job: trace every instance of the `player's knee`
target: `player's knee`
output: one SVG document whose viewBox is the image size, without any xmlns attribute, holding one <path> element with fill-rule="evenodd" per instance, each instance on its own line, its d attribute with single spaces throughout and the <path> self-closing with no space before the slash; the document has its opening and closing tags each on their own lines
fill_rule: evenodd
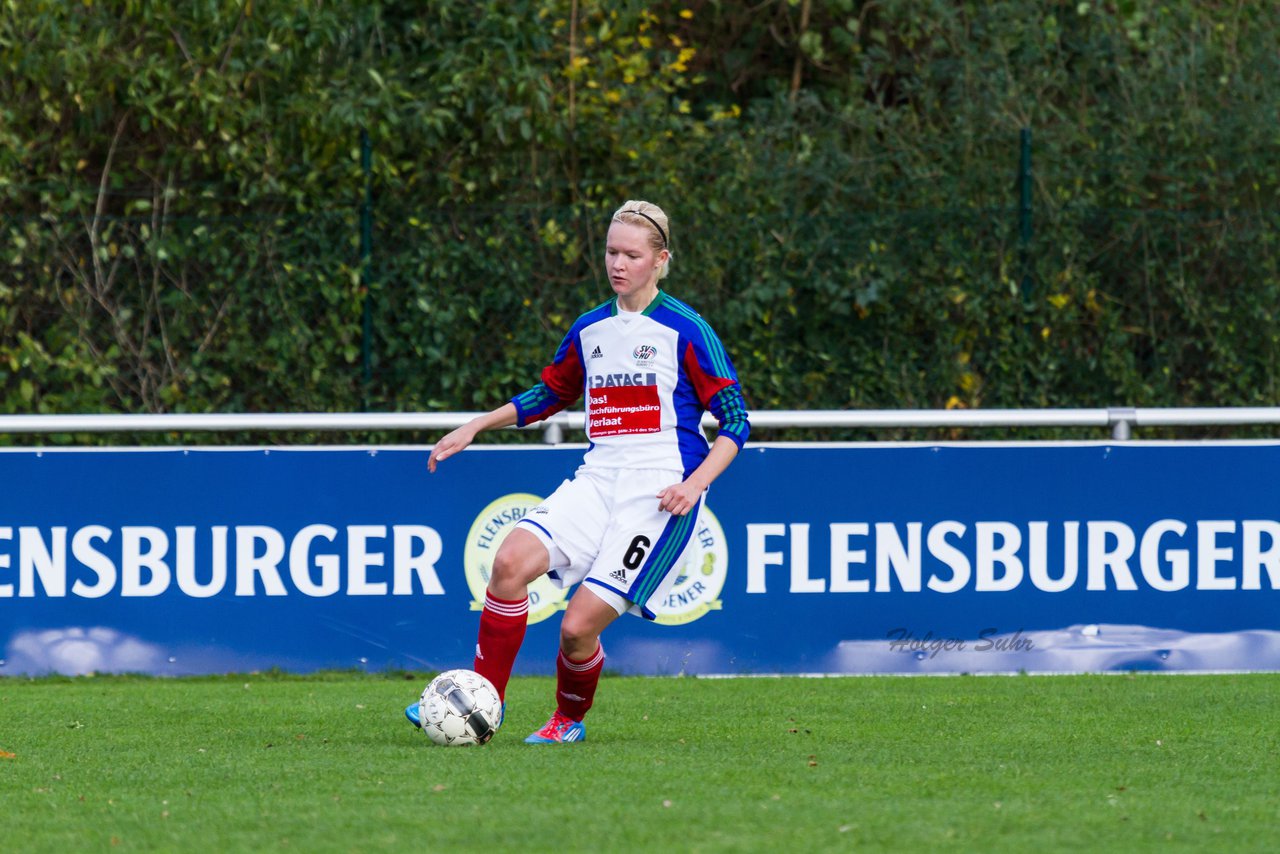
<svg viewBox="0 0 1280 854">
<path fill-rule="evenodd" d="M 516 537 L 516 533 L 524 533 L 516 530 L 504 542 L 495 556 L 491 569 L 491 584 L 506 585 L 516 584 L 527 585 L 545 573 L 549 567 L 545 547 L 534 537 Z"/>
<path fill-rule="evenodd" d="M 527 558 L 517 553 L 499 551 L 491 567 L 491 575 L 492 581 L 500 584 L 521 583 L 526 584 L 533 579 L 528 578 L 530 562 Z"/>
<path fill-rule="evenodd" d="M 571 655 L 591 654 L 596 647 L 600 633 L 598 628 L 588 620 L 579 617 L 567 611 L 561 623 L 560 634 L 561 648 Z"/>
</svg>

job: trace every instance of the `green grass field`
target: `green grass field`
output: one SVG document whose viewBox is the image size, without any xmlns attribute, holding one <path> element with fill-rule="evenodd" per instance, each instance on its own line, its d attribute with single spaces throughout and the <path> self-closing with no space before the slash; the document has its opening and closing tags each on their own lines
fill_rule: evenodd
<svg viewBox="0 0 1280 854">
<path fill-rule="evenodd" d="M 551 679 L 514 679 L 504 730 L 484 748 L 436 748 L 401 719 L 401 710 L 427 680 L 424 676 L 339 674 L 298 677 L 266 675 L 171 680 L 139 678 L 0 679 L 0 798 L 4 819 L 0 850 L 343 851 L 653 851 L 921 850 L 1012 851 L 1275 850 L 1280 818 L 1280 745 L 1275 726 L 1280 674 L 1197 676 L 1152 675 L 701 680 L 609 677 L 603 681 L 584 744 L 546 747 L 521 742 L 549 713 Z"/>
</svg>

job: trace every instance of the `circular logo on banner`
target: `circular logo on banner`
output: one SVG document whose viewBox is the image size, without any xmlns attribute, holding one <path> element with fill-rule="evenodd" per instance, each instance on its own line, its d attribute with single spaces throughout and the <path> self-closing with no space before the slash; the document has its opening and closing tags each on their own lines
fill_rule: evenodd
<svg viewBox="0 0 1280 854">
<path fill-rule="evenodd" d="M 698 619 L 711 610 L 718 610 L 723 606 L 718 597 L 722 590 L 727 576 L 728 554 L 724 532 L 714 514 L 704 506 L 694 535 L 682 558 L 676 583 L 664 600 L 653 608 L 657 623 L 663 625 L 683 625 Z"/>
<path fill-rule="evenodd" d="M 471 610 L 482 610 L 492 562 L 501 543 L 520 520 L 543 501 L 534 494 L 515 493 L 500 497 L 484 508 L 476 518 L 468 534 L 464 551 L 464 570 L 467 583 L 473 598 Z M 557 587 L 544 575 L 529 586 L 529 606 L 528 623 L 533 624 L 546 619 L 566 607 L 566 591 Z"/>
</svg>

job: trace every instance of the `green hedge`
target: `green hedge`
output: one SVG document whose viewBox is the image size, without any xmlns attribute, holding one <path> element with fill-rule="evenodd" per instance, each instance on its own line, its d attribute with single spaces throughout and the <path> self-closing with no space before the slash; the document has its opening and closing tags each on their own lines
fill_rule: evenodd
<svg viewBox="0 0 1280 854">
<path fill-rule="evenodd" d="M 1280 140 L 1280 12 L 1274 4 L 914 0 L 608 3 L 598 0 L 352 3 L 8 1 L 0 26 L 0 411 L 12 413 L 470 410 L 490 408 L 530 384 L 574 316 L 607 296 L 600 245 L 608 214 L 625 198 L 650 198 L 671 214 L 675 260 L 668 288 L 700 309 L 726 339 L 754 408 L 866 408 L 1276 405 Z M 1030 208 L 1020 209 L 1021 133 L 1030 131 Z M 367 197 L 372 229 L 366 264 L 360 222 Z"/>
</svg>

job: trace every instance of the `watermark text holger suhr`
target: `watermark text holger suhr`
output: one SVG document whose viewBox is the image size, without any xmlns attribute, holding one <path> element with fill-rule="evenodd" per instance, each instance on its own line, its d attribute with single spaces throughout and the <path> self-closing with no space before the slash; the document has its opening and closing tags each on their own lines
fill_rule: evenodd
<svg viewBox="0 0 1280 854">
<path fill-rule="evenodd" d="M 894 628 L 887 633 L 890 651 L 920 654 L 925 653 L 929 659 L 941 653 L 970 651 L 977 652 L 1009 652 L 1028 651 L 1034 648 L 1034 642 L 1029 638 L 1023 637 L 1021 628 L 1011 634 L 1003 635 L 996 627 L 980 630 L 976 641 L 950 637 L 935 637 L 931 630 L 919 636 L 907 628 Z"/>
</svg>

